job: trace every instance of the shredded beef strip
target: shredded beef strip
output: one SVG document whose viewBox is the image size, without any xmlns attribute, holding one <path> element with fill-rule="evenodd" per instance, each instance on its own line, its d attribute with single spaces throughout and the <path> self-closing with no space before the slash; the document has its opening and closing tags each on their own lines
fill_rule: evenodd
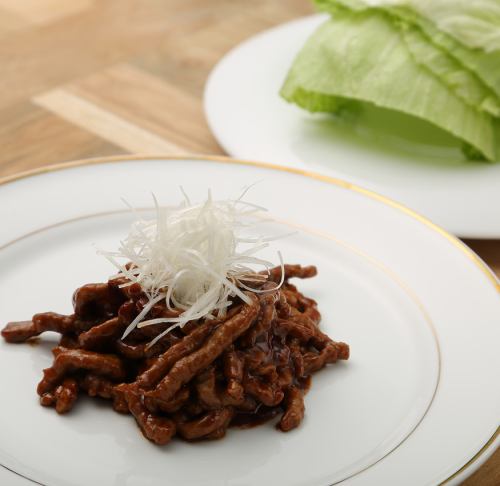
<svg viewBox="0 0 500 486">
<path fill-rule="evenodd" d="M 44 376 L 38 385 L 37 390 L 38 394 L 42 395 L 47 392 L 53 390 L 64 378 L 68 373 L 72 373 L 79 370 L 87 370 L 110 378 L 114 380 L 123 380 L 126 375 L 126 370 L 121 360 L 117 357 L 113 355 L 107 355 L 79 349 L 72 349 L 56 348 L 54 353 L 56 356 L 53 365 L 43 371 Z"/>
<path fill-rule="evenodd" d="M 243 307 L 240 313 L 219 326 L 206 341 L 205 345 L 190 355 L 186 356 L 175 363 L 166 376 L 160 381 L 155 390 L 147 392 L 146 396 L 157 398 L 167 401 L 180 389 L 180 387 L 189 381 L 198 373 L 205 368 L 211 363 L 236 339 L 249 328 L 254 321 L 259 311 L 259 299 L 252 294 L 246 293 L 250 298 L 252 303 Z"/>
</svg>

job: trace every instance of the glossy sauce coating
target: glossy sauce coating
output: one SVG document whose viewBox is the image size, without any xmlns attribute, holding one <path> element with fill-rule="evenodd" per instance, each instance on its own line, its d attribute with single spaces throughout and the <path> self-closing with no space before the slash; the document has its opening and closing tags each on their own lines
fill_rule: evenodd
<svg viewBox="0 0 500 486">
<path fill-rule="evenodd" d="M 119 286 L 127 283 L 125 278 L 113 279 L 107 283 L 84 285 L 73 294 L 74 314 L 66 316 L 50 312 L 35 315 L 32 320 L 7 324 L 1 333 L 5 340 L 14 343 L 29 341 L 47 330 L 61 333 L 61 344 L 53 350 L 54 364 L 45 370 L 37 389 L 42 405 L 54 407 L 58 413 L 67 413 L 74 407 L 81 391 L 92 397 L 109 400 L 115 411 L 132 415 L 146 438 L 159 445 L 167 444 L 175 435 L 186 440 L 216 439 L 223 438 L 229 426 L 250 427 L 280 416 L 277 428 L 285 432 L 299 426 L 305 414 L 304 397 L 311 384 L 311 375 L 328 364 L 349 358 L 349 345 L 333 341 L 319 329 L 320 315 L 315 301 L 303 295 L 287 280 L 294 277 L 307 279 L 316 275 L 316 267 L 285 264 L 285 282 L 280 289 L 276 284 L 281 280 L 281 268 L 272 269 L 266 282 L 261 283 L 261 293 L 248 292 L 250 305 L 236 299 L 224 319 L 210 319 L 190 322 L 166 335 L 153 346 L 149 346 L 150 340 L 166 329 L 166 324 L 135 329 L 123 342 L 120 335 L 148 302 L 139 285 Z M 179 315 L 178 311 L 169 310 L 164 303 L 157 303 L 146 317 Z"/>
</svg>

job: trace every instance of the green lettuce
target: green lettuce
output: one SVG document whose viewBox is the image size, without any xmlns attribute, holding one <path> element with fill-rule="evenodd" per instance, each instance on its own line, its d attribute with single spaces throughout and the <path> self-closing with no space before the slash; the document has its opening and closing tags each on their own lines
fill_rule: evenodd
<svg viewBox="0 0 500 486">
<path fill-rule="evenodd" d="M 440 30 L 448 34 L 467 47 L 492 52 L 500 50 L 500 2 L 496 0 L 369 0 L 369 4 L 383 7 L 387 6 L 400 5 L 406 6 L 418 13 L 421 17 L 429 19 Z"/>
<path fill-rule="evenodd" d="M 457 96 L 472 107 L 490 114 L 496 117 L 500 116 L 500 99 L 492 89 L 484 83 L 477 73 L 472 70 L 468 69 L 455 58 L 429 41 L 419 29 L 405 27 L 402 31 L 402 37 L 413 59 L 421 66 L 428 69 Z"/>
<path fill-rule="evenodd" d="M 332 13 L 332 19 L 324 24 L 313 34 L 295 60 L 280 93 L 285 99 L 311 111 L 338 113 L 355 101 L 403 112 L 426 120 L 446 130 L 464 142 L 464 153 L 471 158 L 485 158 L 489 160 L 500 160 L 500 70 L 499 53 L 480 51 L 462 43 L 446 32 L 441 31 L 429 18 L 424 17 L 411 7 L 411 1 L 386 0 L 314 0 L 320 8 Z"/>
<path fill-rule="evenodd" d="M 443 12 L 443 6 L 439 10 L 438 5 L 445 4 L 451 9 L 452 4 L 459 11 L 467 10 L 467 5 L 475 2 L 471 0 L 466 3 L 454 0 L 389 0 L 313 0 L 319 9 L 334 14 L 340 10 L 348 9 L 353 11 L 376 10 L 382 11 L 389 15 L 404 29 L 409 26 L 419 28 L 421 32 L 435 47 L 445 51 L 453 60 L 464 68 L 473 72 L 486 87 L 493 91 L 497 98 L 500 98 L 500 52 L 496 49 L 484 49 L 472 48 L 463 43 L 458 39 L 439 29 L 436 24 L 432 21 L 432 17 L 427 17 L 424 12 L 433 13 L 432 5 L 436 6 L 436 12 Z M 499 0 L 483 0 L 486 5 L 494 6 L 499 4 Z M 496 25 L 496 31 L 500 33 L 500 20 Z M 494 15 L 490 22 L 494 24 Z"/>
</svg>

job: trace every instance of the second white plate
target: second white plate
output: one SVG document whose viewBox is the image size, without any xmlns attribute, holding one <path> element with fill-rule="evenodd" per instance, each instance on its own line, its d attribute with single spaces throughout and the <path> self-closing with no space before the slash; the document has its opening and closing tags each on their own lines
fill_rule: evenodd
<svg viewBox="0 0 500 486">
<path fill-rule="evenodd" d="M 265 161 L 348 179 L 393 198 L 425 215 L 451 232 L 462 237 L 487 238 L 500 238 L 500 163 L 495 164 L 467 162 L 463 159 L 458 142 L 428 124 L 412 118 L 378 109 L 368 109 L 362 113 L 355 126 L 347 126 L 336 123 L 328 115 L 310 115 L 296 107 L 288 104 L 279 96 L 279 90 L 295 55 L 309 36 L 326 17 L 322 15 L 316 15 L 282 25 L 260 34 L 238 46 L 222 59 L 211 74 L 206 87 L 205 98 L 206 116 L 214 135 L 227 152 L 235 157 Z"/>
</svg>

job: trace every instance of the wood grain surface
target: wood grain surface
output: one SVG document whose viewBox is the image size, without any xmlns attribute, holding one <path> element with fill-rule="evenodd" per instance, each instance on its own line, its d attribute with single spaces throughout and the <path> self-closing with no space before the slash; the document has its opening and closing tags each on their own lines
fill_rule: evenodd
<svg viewBox="0 0 500 486">
<path fill-rule="evenodd" d="M 207 128 L 202 109 L 203 86 L 210 70 L 222 55 L 245 38 L 272 26 L 312 12 L 311 2 L 305 0 L 0 0 L 0 64 L 2 68 L 0 98 L 0 177 L 44 165 L 87 157 L 136 152 L 176 154 L 197 152 L 211 154 L 223 153 Z M 500 450 L 463 484 L 467 486 L 496 486 L 500 484 Z M 500 275 L 500 240 L 488 241 L 468 240 L 468 244 Z"/>
</svg>

